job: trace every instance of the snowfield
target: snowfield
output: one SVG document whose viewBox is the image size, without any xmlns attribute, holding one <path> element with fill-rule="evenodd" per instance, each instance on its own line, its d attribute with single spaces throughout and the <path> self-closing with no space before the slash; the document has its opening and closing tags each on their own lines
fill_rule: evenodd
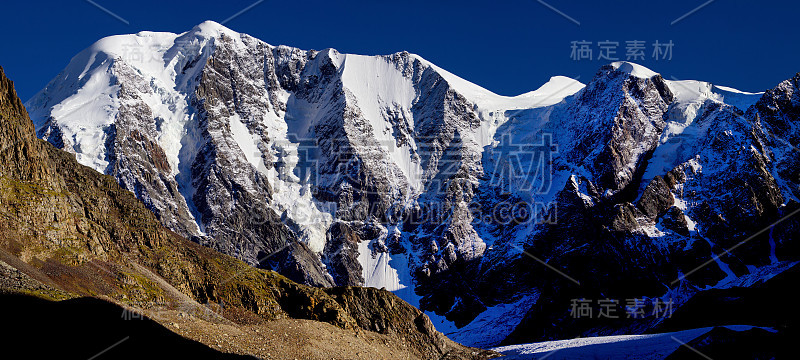
<svg viewBox="0 0 800 360">
<path fill-rule="evenodd" d="M 641 65 L 630 62 L 624 61 L 617 61 L 619 62 L 614 62 L 610 65 L 615 69 L 627 73 L 638 78 L 647 79 L 659 74 Z"/>
<path fill-rule="evenodd" d="M 582 338 L 518 345 L 504 346 L 491 349 L 505 355 L 504 359 L 589 359 L 594 360 L 599 359 L 614 360 L 619 359 L 656 360 L 663 359 L 679 348 L 683 343 L 687 343 L 713 329 L 712 327 L 708 327 L 675 332 L 644 335 L 631 335 L 609 336 Z M 731 330 L 738 331 L 751 330 L 753 326 L 739 325 L 741 326 L 723 326 Z M 772 332 L 772 329 L 765 329 Z"/>
</svg>

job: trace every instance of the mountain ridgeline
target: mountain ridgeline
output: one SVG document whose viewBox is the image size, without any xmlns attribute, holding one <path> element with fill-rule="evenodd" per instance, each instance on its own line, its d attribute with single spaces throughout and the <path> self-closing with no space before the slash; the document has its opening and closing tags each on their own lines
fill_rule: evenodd
<svg viewBox="0 0 800 360">
<path fill-rule="evenodd" d="M 260 268 L 274 270 L 298 282 L 318 287 L 355 286 L 386 288 L 430 315 L 435 326 L 459 342 L 479 346 L 604 334 L 639 332 L 658 327 L 659 320 L 579 321 L 569 315 L 571 299 L 659 299 L 673 301 L 676 308 L 704 291 L 758 284 L 800 261 L 796 239 L 799 184 L 798 75 L 763 93 L 748 93 L 696 80 L 671 81 L 635 63 L 619 62 L 603 66 L 587 84 L 558 76 L 534 91 L 514 97 L 499 96 L 462 79 L 413 54 L 404 52 L 383 56 L 366 56 L 274 46 L 207 21 L 182 34 L 148 32 L 104 38 L 76 56 L 59 76 L 27 103 L 38 137 L 75 155 L 78 162 L 110 176 L 139 199 L 162 224 L 179 235 Z"/>
</svg>

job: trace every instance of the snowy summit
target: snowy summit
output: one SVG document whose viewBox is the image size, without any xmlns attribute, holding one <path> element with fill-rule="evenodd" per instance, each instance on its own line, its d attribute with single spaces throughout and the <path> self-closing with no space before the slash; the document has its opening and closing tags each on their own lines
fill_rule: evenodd
<svg viewBox="0 0 800 360">
<path fill-rule="evenodd" d="M 615 69 L 619 71 L 624 72 L 636 77 L 646 79 L 647 79 L 659 74 L 641 65 L 634 63 L 626 61 L 611 62 L 611 66 Z"/>
</svg>

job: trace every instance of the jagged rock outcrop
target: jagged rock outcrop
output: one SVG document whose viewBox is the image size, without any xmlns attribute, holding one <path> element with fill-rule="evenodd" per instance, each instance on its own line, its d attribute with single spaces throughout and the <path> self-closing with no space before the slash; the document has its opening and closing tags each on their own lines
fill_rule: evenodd
<svg viewBox="0 0 800 360">
<path fill-rule="evenodd" d="M 661 176 L 656 176 L 645 189 L 641 197 L 637 203 L 637 207 L 651 220 L 655 220 L 665 214 L 668 209 L 674 204 L 674 198 L 666 181 Z"/>
<path fill-rule="evenodd" d="M 345 222 L 338 222 L 333 224 L 329 232 L 330 236 L 327 242 L 325 251 L 328 268 L 328 272 L 332 275 L 336 282 L 340 284 L 356 284 L 363 283 L 364 279 L 361 270 L 361 266 L 358 260 L 359 252 L 358 245 L 361 241 L 361 237 L 351 228 Z"/>
</svg>

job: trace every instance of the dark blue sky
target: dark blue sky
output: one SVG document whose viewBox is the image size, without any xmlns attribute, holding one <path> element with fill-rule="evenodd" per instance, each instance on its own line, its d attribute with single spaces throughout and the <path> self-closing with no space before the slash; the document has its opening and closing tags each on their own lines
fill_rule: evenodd
<svg viewBox="0 0 800 360">
<path fill-rule="evenodd" d="M 233 30 L 250 34 L 274 45 L 284 44 L 307 49 L 335 48 L 344 53 L 385 54 L 406 50 L 415 53 L 464 78 L 502 95 L 514 95 L 535 89 L 554 75 L 578 77 L 585 83 L 606 60 L 597 60 L 601 41 L 619 42 L 615 57 L 626 58 L 626 41 L 643 40 L 645 59 L 637 61 L 669 78 L 705 80 L 747 91 L 762 91 L 800 71 L 800 27 L 797 23 L 800 5 L 793 1 L 700 0 L 659 2 L 626 0 L 600 1 L 543 0 L 573 20 L 569 20 L 536 0 L 458 1 L 454 0 L 366 1 L 282 1 L 266 0 L 225 24 Z M 104 36 L 149 30 L 181 33 L 206 20 L 224 21 L 257 0 L 199 1 L 183 2 L 163 0 L 116 1 L 92 0 L 126 20 L 127 24 L 104 12 L 85 0 L 37 1 L 9 1 L 2 5 L 4 15 L 0 27 L 4 36 L 0 49 L 0 64 L 14 81 L 23 100 L 27 100 L 61 70 L 75 54 Z M 594 60 L 571 60 L 571 41 L 590 41 Z M 674 43 L 672 60 L 653 60 L 653 42 L 667 43 Z M 688 16 L 683 16 L 704 3 L 708 4 Z"/>
</svg>

